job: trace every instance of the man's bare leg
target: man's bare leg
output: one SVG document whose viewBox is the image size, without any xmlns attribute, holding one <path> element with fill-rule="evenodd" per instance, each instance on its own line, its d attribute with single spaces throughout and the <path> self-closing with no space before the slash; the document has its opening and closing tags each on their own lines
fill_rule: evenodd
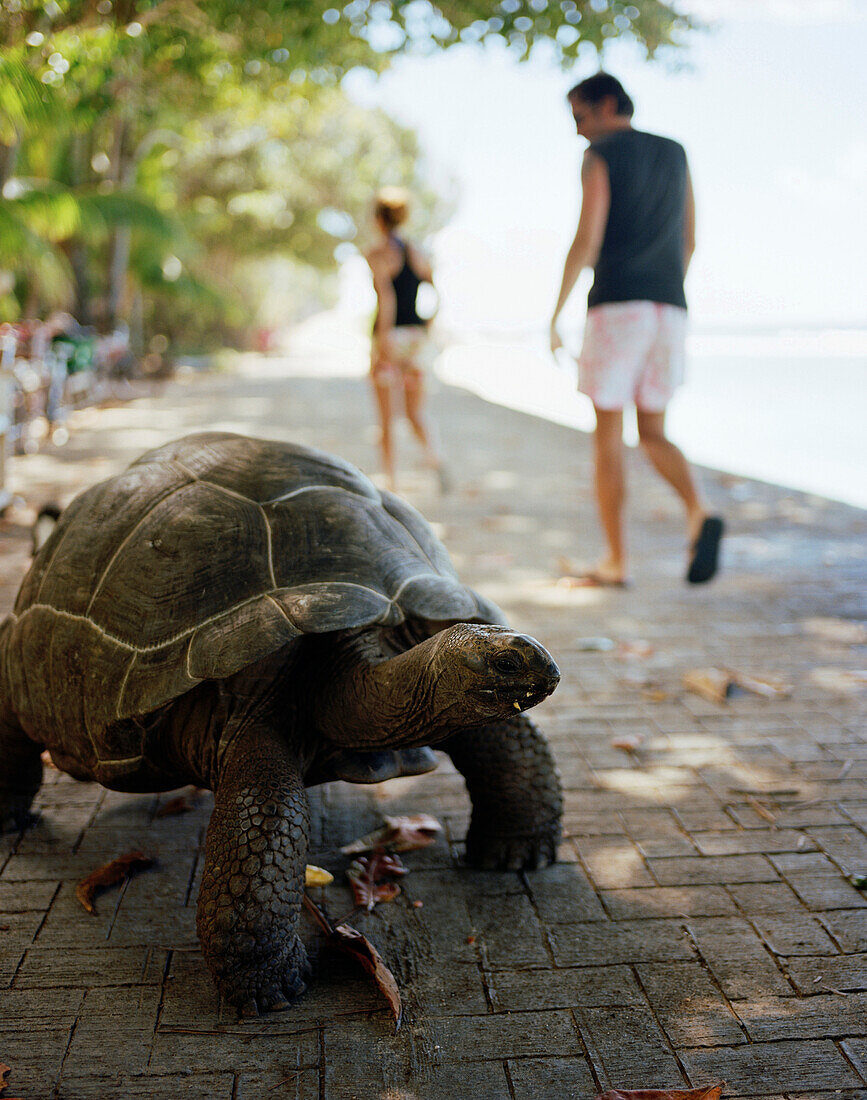
<svg viewBox="0 0 867 1100">
<path fill-rule="evenodd" d="M 689 465 L 680 449 L 665 436 L 665 412 L 648 412 L 637 409 L 637 421 L 640 443 L 655 469 L 672 487 L 683 502 L 686 512 L 689 544 L 693 543 L 698 536 L 707 513 L 701 501 Z"/>
<path fill-rule="evenodd" d="M 597 502 L 601 524 L 608 547 L 608 555 L 593 568 L 592 575 L 602 582 L 616 584 L 626 580 L 626 558 L 623 534 L 623 512 L 625 500 L 625 477 L 622 433 L 623 429 L 623 410 L 604 410 L 595 408 L 597 424 L 594 436 L 595 482 Z"/>
</svg>

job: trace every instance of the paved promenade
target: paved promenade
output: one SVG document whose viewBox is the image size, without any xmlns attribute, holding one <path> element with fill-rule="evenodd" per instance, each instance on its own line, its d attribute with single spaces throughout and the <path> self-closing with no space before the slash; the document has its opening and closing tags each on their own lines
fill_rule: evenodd
<svg viewBox="0 0 867 1100">
<path fill-rule="evenodd" d="M 402 489 L 436 526 L 462 575 L 553 651 L 564 672 L 559 691 L 534 712 L 553 744 L 566 793 L 565 836 L 557 866 L 531 874 L 481 874 L 460 868 L 468 806 L 461 780 L 445 759 L 435 774 L 369 789 L 334 784 L 311 791 L 314 820 L 312 860 L 337 874 L 325 897 L 332 918 L 351 910 L 339 847 L 377 825 L 384 813 L 431 812 L 444 823 L 443 841 L 404 859 L 411 868 L 401 898 L 354 922 L 377 945 L 397 977 L 406 1005 L 404 1028 L 395 1037 L 385 1005 L 360 969 L 320 948 L 314 927 L 304 926 L 318 970 L 309 992 L 289 1011 L 244 1023 L 219 1003 L 195 942 L 195 903 L 211 796 L 182 816 L 157 816 L 171 795 L 125 796 L 49 771 L 38 801 L 41 822 L 25 835 L 0 838 L 0 1062 L 9 1066 L 8 1095 L 30 1100 L 585 1100 L 609 1088 L 684 1088 L 725 1080 L 724 1098 L 867 1098 L 867 895 L 845 877 L 867 869 L 867 699 L 853 673 L 867 668 L 866 646 L 832 620 L 867 620 L 867 513 L 781 489 L 713 473 L 704 475 L 708 494 L 730 523 L 723 574 L 703 590 L 683 584 L 684 553 L 676 504 L 635 455 L 630 458 L 634 587 L 623 592 L 569 588 L 557 579 L 597 554 L 587 437 L 446 388 L 431 401 L 456 486 L 443 498 L 423 471 L 409 471 Z M 200 428 L 233 430 L 321 446 L 375 471 L 369 398 L 361 379 L 328 376 L 328 364 L 250 359 L 240 372 L 182 378 L 154 397 L 76 414 L 67 446 L 13 461 L 13 487 L 32 505 L 72 495 L 158 443 Z M 707 666 L 786 682 L 792 693 L 775 698 L 745 692 L 718 703 L 683 689 L 683 674 Z M 137 847 L 157 857 L 158 865 L 99 897 L 92 917 L 75 901 L 75 882 L 97 866 Z M 19 507 L 0 523 L 0 613 L 9 609 L 28 562 L 28 508 Z"/>
</svg>

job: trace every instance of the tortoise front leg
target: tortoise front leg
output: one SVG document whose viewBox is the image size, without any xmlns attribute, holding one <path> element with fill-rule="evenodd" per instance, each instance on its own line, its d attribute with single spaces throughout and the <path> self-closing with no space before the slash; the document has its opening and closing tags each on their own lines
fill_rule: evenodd
<svg viewBox="0 0 867 1100">
<path fill-rule="evenodd" d="M 549 747 L 534 723 L 524 715 L 517 716 L 454 735 L 438 747 L 447 752 L 465 779 L 472 803 L 472 818 L 466 841 L 466 860 L 473 866 L 485 869 L 515 870 L 536 868 L 554 862 L 559 841 L 562 810 L 561 786 Z"/>
<path fill-rule="evenodd" d="M 207 832 L 203 880 L 198 900 L 197 925 L 204 955 L 222 995 L 249 1017 L 265 1011 L 284 1009 L 304 991 L 309 968 L 305 949 L 298 935 L 309 829 L 309 808 L 301 773 L 283 737 L 259 726 L 239 733 L 227 751 L 215 788 L 215 805 Z"/>
<path fill-rule="evenodd" d="M 0 832 L 22 830 L 37 820 L 29 810 L 42 781 L 41 746 L 30 739 L 12 716 L 0 714 Z"/>
</svg>

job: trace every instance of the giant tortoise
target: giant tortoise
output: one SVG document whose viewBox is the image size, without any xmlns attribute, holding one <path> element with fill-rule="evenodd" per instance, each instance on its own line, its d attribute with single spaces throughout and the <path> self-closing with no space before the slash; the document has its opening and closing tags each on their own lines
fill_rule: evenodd
<svg viewBox="0 0 867 1100">
<path fill-rule="evenodd" d="M 196 919 L 203 952 L 221 993 L 245 1014 L 284 1008 L 302 991 L 309 966 L 298 933 L 310 815 L 304 787 L 339 778 L 369 783 L 434 766 L 433 743 L 448 753 L 466 780 L 473 806 L 465 858 L 474 866 L 495 869 L 531 868 L 554 861 L 560 826 L 561 792 L 549 749 L 525 711 L 552 693 L 559 679 L 558 667 L 538 641 L 507 628 L 497 607 L 460 583 L 445 550 L 418 512 L 340 459 L 310 448 L 222 433 L 200 433 L 148 452 L 125 471 L 83 492 L 66 508 L 23 582 L 13 612 L 0 626 L 0 825 L 24 828 L 41 781 L 43 749 L 63 772 L 121 791 L 152 792 L 192 784 L 215 791 Z"/>
</svg>

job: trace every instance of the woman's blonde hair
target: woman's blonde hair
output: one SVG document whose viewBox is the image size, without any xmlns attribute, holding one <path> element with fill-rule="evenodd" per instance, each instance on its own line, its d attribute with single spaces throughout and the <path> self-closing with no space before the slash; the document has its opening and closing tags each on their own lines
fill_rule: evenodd
<svg viewBox="0 0 867 1100">
<path fill-rule="evenodd" d="M 388 230 L 392 230 L 406 221 L 409 211 L 409 194 L 403 187 L 388 186 L 381 189 L 376 196 L 374 211 L 377 218 L 381 220 Z"/>
</svg>

